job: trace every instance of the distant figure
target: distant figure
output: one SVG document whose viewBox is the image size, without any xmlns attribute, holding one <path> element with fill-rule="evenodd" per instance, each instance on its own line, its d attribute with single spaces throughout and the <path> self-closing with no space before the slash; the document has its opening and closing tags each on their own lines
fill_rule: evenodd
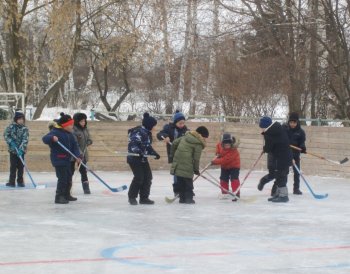
<svg viewBox="0 0 350 274">
<path fill-rule="evenodd" d="M 190 131 L 184 136 L 175 140 L 171 148 L 171 152 L 170 156 L 173 160 L 170 173 L 177 177 L 177 181 L 179 192 L 180 200 L 178 202 L 188 204 L 194 204 L 195 202 L 193 199 L 193 174 L 199 175 L 199 167 L 202 150 L 206 147 L 206 140 L 209 136 L 209 132 L 207 128 L 203 126 L 199 126 L 195 131 Z"/>
<path fill-rule="evenodd" d="M 232 192 L 236 192 L 240 185 L 239 177 L 240 167 L 240 155 L 238 151 L 239 141 L 238 139 L 234 137 L 229 133 L 224 133 L 221 141 L 216 146 L 216 154 L 217 158 L 212 161 L 213 165 L 221 165 L 220 183 L 221 189 L 221 194 L 220 199 L 226 199 L 230 197 L 225 190 L 229 190 L 229 180 L 231 183 Z M 238 191 L 236 195 L 240 198 L 240 191 Z M 232 201 L 238 201 L 235 197 Z"/>
<path fill-rule="evenodd" d="M 6 187 L 15 187 L 16 177 L 17 174 L 17 187 L 25 187 L 23 176 L 24 171 L 24 167 L 20 157 L 24 160 L 24 156 L 27 150 L 28 143 L 29 139 L 29 131 L 25 124 L 25 117 L 24 113 L 17 111 L 15 113 L 13 122 L 5 129 L 4 134 L 4 138 L 8 146 L 8 150 L 10 154 L 10 174 L 8 183 L 6 183 Z"/>
<path fill-rule="evenodd" d="M 293 159 L 295 163 L 299 170 L 300 170 L 300 153 L 306 153 L 306 148 L 305 143 L 306 139 L 306 135 L 300 124 L 299 117 L 298 113 L 294 112 L 293 112 L 289 114 L 289 116 L 288 123 L 284 125 L 285 128 L 287 132 L 289 139 L 291 145 L 298 147 L 302 150 L 301 151 L 293 149 L 292 150 L 293 155 Z M 300 175 L 298 171 L 296 170 L 294 166 L 293 167 L 294 177 L 293 194 L 298 195 L 302 195 L 302 192 L 300 190 Z"/>
<path fill-rule="evenodd" d="M 270 153 L 273 158 L 271 169 L 273 170 L 273 174 L 271 174 L 275 180 L 277 187 L 276 191 L 273 197 L 268 199 L 268 201 L 275 202 L 289 202 L 287 185 L 289 170 L 289 168 L 292 164 L 292 154 L 289 145 L 289 141 L 288 136 L 286 132 L 283 128 L 280 123 L 276 122 L 272 123 L 272 119 L 269 117 L 262 117 L 259 123 L 259 127 L 263 130 L 262 134 L 264 137 L 265 144 L 263 147 L 263 151 L 266 153 Z M 264 176 L 260 181 L 258 188 L 260 191 L 263 190 L 264 186 L 267 182 L 263 180 L 266 176 Z"/>
<path fill-rule="evenodd" d="M 174 140 L 181 137 L 185 135 L 185 134 L 189 129 L 186 127 L 185 122 L 186 120 L 184 114 L 180 112 L 177 110 L 175 114 L 173 115 L 173 119 L 172 123 L 171 123 L 164 125 L 163 129 L 157 134 L 157 139 L 166 143 L 167 153 L 168 159 L 168 163 L 172 163 L 172 158 L 170 157 L 171 145 Z M 178 195 L 179 191 L 176 176 L 173 176 L 174 180 L 173 181 L 173 191 L 175 196 Z"/>
<path fill-rule="evenodd" d="M 88 162 L 89 158 L 88 148 L 93 142 L 90 135 L 89 131 L 87 127 L 87 118 L 86 114 L 82 113 L 77 113 L 73 115 L 74 124 L 73 133 L 75 136 L 79 146 L 81 152 L 83 156 L 82 160 L 85 165 Z M 79 170 L 81 177 L 82 187 L 85 195 L 86 194 L 91 194 L 87 172 L 87 171 L 85 167 L 86 166 L 80 165 Z M 75 170 L 75 161 L 72 161 L 72 175 L 74 174 Z"/>
<path fill-rule="evenodd" d="M 128 153 L 133 154 L 137 154 L 137 156 L 131 155 L 127 156 L 127 161 L 132 171 L 134 176 L 129 188 L 128 196 L 130 205 L 138 205 L 137 198 L 139 195 L 139 204 L 154 204 L 154 201 L 149 199 L 150 191 L 153 177 L 147 156 L 155 156 L 156 160 L 160 159 L 160 155 L 152 148 L 152 131 L 156 130 L 157 120 L 153 117 L 148 114 L 150 113 L 144 113 L 142 123 L 142 125 L 128 130 L 129 141 L 128 146 Z"/>
<path fill-rule="evenodd" d="M 52 164 L 55 168 L 57 179 L 58 179 L 57 184 L 55 200 L 55 203 L 60 204 L 66 204 L 71 201 L 75 201 L 78 199 L 71 195 L 72 181 L 71 160 L 72 156 L 60 146 L 57 142 L 59 141 L 69 150 L 78 157 L 77 163 L 80 163 L 82 156 L 79 149 L 77 142 L 73 134 L 72 134 L 74 122 L 70 115 L 65 114 L 61 112 L 59 119 L 55 120 L 56 122 L 50 132 L 43 137 L 42 139 L 45 144 L 49 145 L 51 151 L 50 156 Z"/>
</svg>

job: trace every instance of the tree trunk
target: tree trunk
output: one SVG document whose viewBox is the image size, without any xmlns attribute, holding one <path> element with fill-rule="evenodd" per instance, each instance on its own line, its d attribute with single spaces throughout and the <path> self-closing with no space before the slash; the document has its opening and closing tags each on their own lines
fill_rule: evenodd
<svg viewBox="0 0 350 274">
<path fill-rule="evenodd" d="M 197 26 L 197 4 L 198 6 L 197 0 L 193 0 L 193 10 L 192 31 L 192 47 L 191 45 L 192 53 L 192 68 L 191 79 L 190 110 L 190 114 L 195 115 L 196 111 L 197 87 L 198 88 L 198 41 Z"/>
<path fill-rule="evenodd" d="M 213 101 L 215 86 L 215 78 L 214 69 L 216 65 L 217 48 L 217 44 L 216 40 L 218 36 L 219 32 L 219 1 L 217 0 L 213 0 L 214 7 L 213 12 L 212 33 L 212 37 L 213 41 L 211 45 L 209 58 L 208 73 L 208 78 L 205 95 L 205 115 L 211 115 L 213 105 Z"/>
<path fill-rule="evenodd" d="M 183 51 L 182 58 L 180 73 L 179 85 L 178 104 L 178 110 L 183 111 L 184 94 L 185 84 L 185 75 L 187 66 L 188 58 L 188 50 L 189 52 L 188 46 L 191 33 L 192 16 L 191 13 L 192 0 L 188 0 L 187 9 L 187 18 L 186 25 L 185 38 Z"/>
<path fill-rule="evenodd" d="M 166 105 L 165 110 L 166 114 L 172 114 L 173 112 L 173 104 L 174 100 L 173 93 L 173 89 L 171 81 L 170 66 L 171 62 L 170 58 L 171 58 L 169 43 L 168 38 L 168 23 L 167 8 L 166 6 L 168 2 L 167 0 L 161 0 L 157 3 L 160 4 L 161 10 L 161 24 L 163 36 L 163 46 L 164 48 L 163 53 L 164 51 L 163 56 L 165 79 L 165 99 L 166 97 L 165 103 Z"/>
</svg>

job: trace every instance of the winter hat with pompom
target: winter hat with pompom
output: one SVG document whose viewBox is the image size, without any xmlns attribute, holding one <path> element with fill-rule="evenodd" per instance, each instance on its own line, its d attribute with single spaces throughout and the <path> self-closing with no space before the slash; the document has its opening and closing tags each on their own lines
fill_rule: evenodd
<svg viewBox="0 0 350 274">
<path fill-rule="evenodd" d="M 177 109 L 173 117 L 173 123 L 175 124 L 180 121 L 185 120 L 186 120 L 184 114 L 182 113 L 178 110 Z"/>
<path fill-rule="evenodd" d="M 60 117 L 57 121 L 57 124 L 63 128 L 68 127 L 66 126 L 72 125 L 74 124 L 74 120 L 71 117 L 71 116 L 62 112 L 60 113 Z"/>
<path fill-rule="evenodd" d="M 259 127 L 261 128 L 265 128 L 264 129 L 269 127 L 272 123 L 272 119 L 269 117 L 265 116 L 261 118 L 259 123 Z"/>
<path fill-rule="evenodd" d="M 16 110 L 14 117 L 14 122 L 18 122 L 16 121 L 20 119 L 25 119 L 25 116 L 23 112 L 17 111 Z"/>
<path fill-rule="evenodd" d="M 291 112 L 289 115 L 289 120 L 287 121 L 293 121 L 298 122 L 299 120 L 299 114 L 296 112 Z"/>
<path fill-rule="evenodd" d="M 153 117 L 149 115 L 150 114 L 146 112 L 146 113 L 143 114 L 142 126 L 143 126 L 147 129 L 151 131 L 153 127 L 157 125 L 157 120 Z"/>
</svg>

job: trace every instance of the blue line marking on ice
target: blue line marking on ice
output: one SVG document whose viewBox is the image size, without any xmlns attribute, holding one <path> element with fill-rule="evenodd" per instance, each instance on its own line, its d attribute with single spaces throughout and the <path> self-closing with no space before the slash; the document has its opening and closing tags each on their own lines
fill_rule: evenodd
<svg viewBox="0 0 350 274">
<path fill-rule="evenodd" d="M 134 248 L 142 245 L 144 244 L 124 244 L 126 245 L 121 245 L 116 247 L 108 248 L 104 250 L 101 252 L 101 256 L 104 258 L 113 260 L 118 262 L 121 263 L 133 266 L 139 266 L 149 268 L 154 268 L 167 270 L 177 268 L 174 266 L 166 265 L 154 264 L 145 262 L 126 259 L 120 258 L 114 253 L 116 253 L 123 249 Z"/>
</svg>

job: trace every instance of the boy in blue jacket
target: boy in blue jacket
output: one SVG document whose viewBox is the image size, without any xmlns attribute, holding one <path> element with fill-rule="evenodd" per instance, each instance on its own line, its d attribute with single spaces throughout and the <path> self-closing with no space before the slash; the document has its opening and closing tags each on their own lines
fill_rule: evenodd
<svg viewBox="0 0 350 274">
<path fill-rule="evenodd" d="M 154 201 L 149 199 L 151 185 L 152 183 L 152 173 L 147 156 L 152 155 L 156 160 L 160 159 L 160 155 L 152 148 L 152 133 L 155 129 L 157 124 L 157 120 L 149 115 L 149 113 L 144 113 L 142 122 L 142 126 L 135 127 L 129 130 L 129 135 L 128 152 L 131 154 L 138 154 L 138 156 L 128 156 L 127 161 L 132 171 L 134 176 L 129 188 L 128 196 L 130 205 L 137 205 L 138 203 L 136 199 L 139 195 L 139 204 L 154 204 Z"/>
<path fill-rule="evenodd" d="M 29 137 L 29 133 L 28 129 L 25 125 L 25 117 L 23 113 L 19 111 L 15 112 L 14 121 L 5 129 L 4 136 L 6 142 L 8 146 L 8 150 L 10 154 L 10 172 L 9 181 L 5 186 L 11 187 L 15 187 L 16 175 L 17 172 L 17 183 L 18 187 L 25 187 L 23 176 L 24 167 L 22 162 L 20 158 L 24 159 L 24 154 L 26 153 Z"/>
<path fill-rule="evenodd" d="M 49 146 L 51 150 L 50 156 L 52 164 L 55 168 L 57 179 L 58 179 L 57 184 L 55 200 L 55 203 L 60 204 L 66 204 L 70 201 L 75 201 L 78 199 L 71 196 L 72 181 L 71 160 L 72 156 L 61 147 L 57 142 L 58 140 L 75 155 L 80 159 L 82 156 L 80 151 L 76 140 L 73 134 L 72 134 L 74 122 L 70 115 L 68 115 L 61 113 L 59 118 L 54 126 L 50 132 L 42 138 L 43 142 Z M 78 159 L 77 162 L 81 162 Z"/>
</svg>

